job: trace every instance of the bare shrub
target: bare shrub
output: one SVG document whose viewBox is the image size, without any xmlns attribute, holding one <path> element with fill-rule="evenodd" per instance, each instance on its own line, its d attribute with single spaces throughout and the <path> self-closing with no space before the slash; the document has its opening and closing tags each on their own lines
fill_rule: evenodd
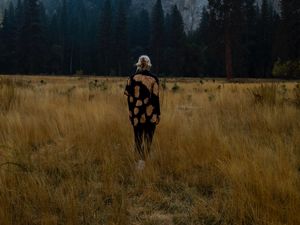
<svg viewBox="0 0 300 225">
<path fill-rule="evenodd" d="M 15 102 L 16 98 L 16 93 L 14 83 L 11 79 L 4 78 L 0 78 L 0 111 L 5 112 L 9 111 L 11 109 Z"/>
<path fill-rule="evenodd" d="M 161 86 L 163 90 L 167 90 L 167 82 L 166 78 L 164 78 L 161 83 Z"/>
<path fill-rule="evenodd" d="M 177 83 L 178 82 L 175 82 L 172 88 L 172 91 L 175 92 L 179 91 L 180 87 Z"/>
<path fill-rule="evenodd" d="M 277 94 L 278 85 L 274 84 L 262 84 L 257 87 L 255 87 L 252 89 L 248 89 L 252 98 L 254 103 L 257 104 L 263 104 L 271 106 L 274 106 L 277 102 L 278 97 Z"/>
<path fill-rule="evenodd" d="M 300 107 L 300 84 L 298 83 L 295 87 L 293 91 L 294 92 L 294 96 L 295 100 L 294 101 L 297 107 Z"/>
<path fill-rule="evenodd" d="M 89 89 L 92 90 L 97 90 L 106 91 L 108 88 L 108 86 L 106 82 L 104 81 L 100 81 L 100 82 L 97 80 L 89 82 Z"/>
<path fill-rule="evenodd" d="M 23 89 L 29 88 L 33 89 L 32 81 L 30 80 L 20 79 L 16 79 L 18 80 L 14 80 L 14 87 L 17 88 L 25 88 Z M 42 81 L 44 82 L 42 79 L 41 84 L 42 82 Z"/>
</svg>

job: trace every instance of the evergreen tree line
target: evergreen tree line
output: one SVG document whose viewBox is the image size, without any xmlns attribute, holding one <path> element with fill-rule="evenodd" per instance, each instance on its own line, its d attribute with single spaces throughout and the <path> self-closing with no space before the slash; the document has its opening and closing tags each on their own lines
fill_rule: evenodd
<svg viewBox="0 0 300 225">
<path fill-rule="evenodd" d="M 270 77 L 275 64 L 281 62 L 297 62 L 300 58 L 300 2 L 296 0 L 281 0 L 280 14 L 268 0 L 263 0 L 261 5 L 257 4 L 255 0 L 208 0 L 208 5 L 203 9 L 201 22 L 197 30 L 186 33 L 182 16 L 176 5 L 168 12 L 163 11 L 161 0 L 157 0 L 152 10 L 131 11 L 130 0 L 95 0 L 97 7 L 90 7 L 82 0 L 62 0 L 62 4 L 52 13 L 48 13 L 39 0 L 19 0 L 16 5 L 11 4 L 5 11 L 0 30 L 0 74 L 66 74 L 127 75 L 133 72 L 133 64 L 141 54 L 149 54 L 153 62 L 153 71 L 161 75 L 176 76 L 200 76 L 257 77 Z"/>
</svg>

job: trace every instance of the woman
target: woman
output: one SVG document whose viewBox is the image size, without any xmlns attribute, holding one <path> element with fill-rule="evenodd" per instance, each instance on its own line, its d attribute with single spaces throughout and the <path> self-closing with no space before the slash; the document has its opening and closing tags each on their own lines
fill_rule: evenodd
<svg viewBox="0 0 300 225">
<path fill-rule="evenodd" d="M 130 77 L 128 79 L 124 95 L 125 94 L 128 97 L 129 115 L 132 126 L 133 124 L 135 139 L 135 144 L 136 150 L 140 158 L 138 165 L 138 169 L 143 169 L 147 155 L 149 154 L 151 145 L 153 138 L 156 126 L 160 121 L 160 114 L 159 91 L 159 81 L 157 77 L 150 72 L 151 67 L 152 67 L 150 59 L 148 56 L 142 55 L 136 64 L 137 68 L 136 73 Z"/>
</svg>

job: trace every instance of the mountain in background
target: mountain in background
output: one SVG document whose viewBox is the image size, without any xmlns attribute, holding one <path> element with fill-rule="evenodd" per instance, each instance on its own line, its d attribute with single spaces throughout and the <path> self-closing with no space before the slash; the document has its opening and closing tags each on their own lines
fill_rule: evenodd
<svg viewBox="0 0 300 225">
<path fill-rule="evenodd" d="M 178 7 L 183 17 L 185 25 L 185 27 L 187 31 L 194 30 L 198 27 L 199 24 L 201 19 L 202 11 L 203 7 L 207 5 L 208 4 L 208 0 L 162 0 L 162 4 L 164 9 L 166 13 L 170 12 L 171 8 L 176 4 Z M 145 9 L 149 11 L 151 11 L 151 10 L 154 5 L 156 1 L 157 0 L 132 0 L 132 7 L 134 10 L 138 10 Z M 279 1 L 281 0 L 269 0 L 272 5 L 273 5 L 275 9 L 279 10 Z M 261 4 L 262 0 L 257 0 L 259 5 Z"/>
<path fill-rule="evenodd" d="M 162 4 L 164 9 L 166 13 L 170 12 L 171 8 L 176 4 L 182 14 L 184 20 L 185 26 L 187 31 L 196 29 L 198 26 L 200 22 L 202 10 L 205 5 L 207 5 L 207 0 L 162 0 Z M 145 9 L 151 11 L 152 8 L 156 1 L 157 0 L 132 0 L 132 9 L 137 10 L 141 9 Z"/>
<path fill-rule="evenodd" d="M 272 71 L 279 76 L 284 76 L 282 70 L 277 68 L 281 62 L 298 62 L 300 52 L 297 26 L 299 19 L 298 11 L 299 7 L 298 1 L 252 0 L 230 1 L 218 0 L 4 0 L 0 0 L 2 8 L 18 1 L 17 7 L 10 7 L 0 28 L 0 73 L 7 74 L 81 74 L 124 75 L 132 72 L 131 66 L 138 56 L 145 54 L 149 55 L 153 62 L 153 73 L 175 76 L 184 74 L 188 76 L 203 76 L 207 74 L 214 76 L 226 75 L 229 80 L 232 76 L 271 77 Z M 296 72 L 286 73 L 294 77 Z M 280 12 L 277 4 L 281 3 Z M 24 5 L 18 2 L 24 1 Z"/>
<path fill-rule="evenodd" d="M 207 4 L 207 0 L 162 0 L 162 4 L 164 9 L 166 13 L 170 12 L 171 7 L 176 4 L 182 14 L 184 21 L 186 30 L 188 31 L 195 30 L 198 26 L 201 19 L 201 15 L 203 7 Z M 150 11 L 157 0 L 131 0 L 131 10 L 139 11 L 143 9 Z M 49 14 L 53 13 L 58 7 L 61 3 L 61 0 L 40 0 L 44 3 L 47 13 Z M 81 2 L 85 5 L 87 9 L 94 9 L 98 7 L 104 0 L 76 0 Z M 9 2 L 16 4 L 17 0 L 0 0 L 0 18 L 2 18 L 3 13 L 4 9 L 8 6 Z M 278 9 L 279 4 L 279 0 L 270 0 L 274 7 Z M 69 4 L 72 4 L 75 0 L 70 0 Z M 259 4 L 262 0 L 258 0 Z"/>
</svg>

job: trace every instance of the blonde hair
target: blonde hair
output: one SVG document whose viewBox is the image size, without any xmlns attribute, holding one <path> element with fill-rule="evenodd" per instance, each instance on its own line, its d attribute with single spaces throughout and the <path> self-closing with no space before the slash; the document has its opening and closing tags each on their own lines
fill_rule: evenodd
<svg viewBox="0 0 300 225">
<path fill-rule="evenodd" d="M 137 68 L 137 71 L 148 70 L 149 72 L 152 66 L 150 58 L 146 55 L 142 55 L 141 57 L 140 55 L 138 62 L 135 64 Z"/>
</svg>

